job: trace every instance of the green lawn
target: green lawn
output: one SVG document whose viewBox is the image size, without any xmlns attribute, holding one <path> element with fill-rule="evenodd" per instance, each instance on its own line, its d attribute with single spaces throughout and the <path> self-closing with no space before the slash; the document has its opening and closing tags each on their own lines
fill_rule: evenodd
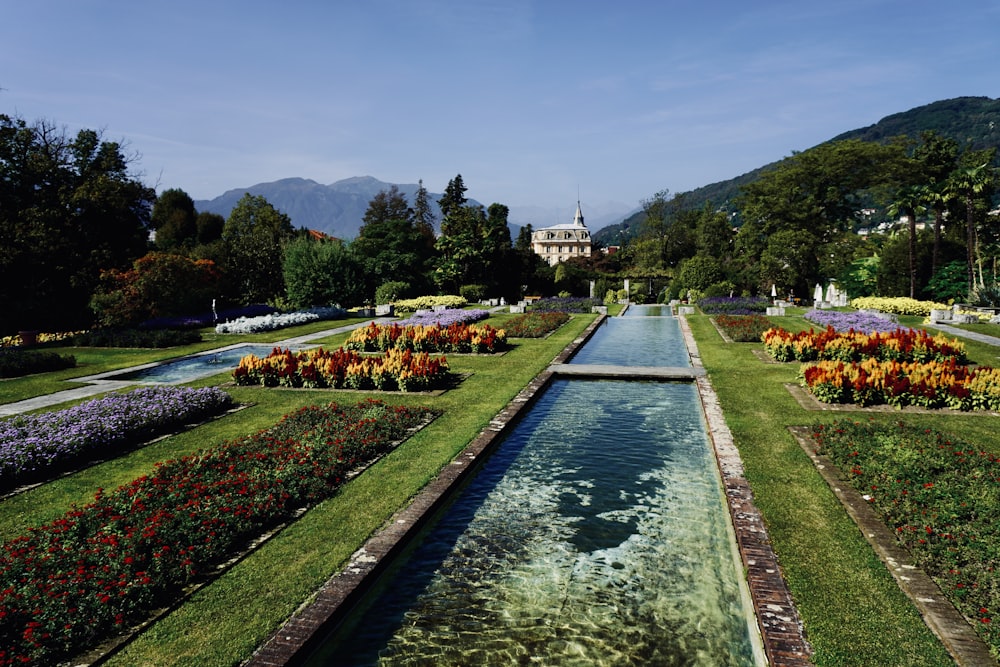
<svg viewBox="0 0 1000 667">
<path fill-rule="evenodd" d="M 902 420 L 949 432 L 985 449 L 1000 451 L 995 434 L 997 417 L 966 414 L 902 415 L 898 413 L 840 413 L 807 411 L 798 405 L 783 385 L 795 382 L 800 364 L 766 364 L 752 353 L 764 347 L 759 343 L 724 343 L 705 315 L 687 318 L 745 466 L 748 479 L 801 616 L 818 665 L 949 665 L 953 662 L 910 604 L 786 428 L 793 425 L 807 425 L 850 415 L 860 419 Z M 973 361 L 994 359 L 998 349 L 978 344 L 965 344 Z M 776 324 L 793 331 L 810 327 L 800 317 L 772 318 Z"/>
<path fill-rule="evenodd" d="M 148 471 L 156 461 L 175 457 L 270 425 L 286 413 L 308 403 L 351 402 L 371 395 L 393 403 L 423 404 L 442 411 L 442 416 L 342 489 L 149 628 L 107 663 L 113 665 L 237 665 L 243 660 L 371 535 L 468 443 L 511 398 L 594 319 L 580 315 L 545 340 L 515 340 L 513 350 L 501 356 L 449 355 L 452 370 L 468 375 L 459 388 L 438 396 L 229 387 L 235 398 L 251 407 L 0 503 L 0 537 L 8 540 L 32 526 L 59 517 L 72 504 L 87 503 L 98 487 L 112 488 Z M 817 665 L 949 665 L 953 663 L 884 568 L 786 428 L 831 420 L 842 413 L 809 412 L 798 406 L 783 385 L 795 381 L 799 364 L 766 364 L 753 355 L 760 343 L 725 343 L 705 315 L 688 318 L 746 468 L 746 472 L 812 645 Z M 996 417 L 940 414 L 931 416 L 906 415 L 905 420 L 950 432 L 969 442 L 996 452 Z M 90 351 L 93 365 L 107 369 L 129 365 L 145 355 L 162 358 L 216 346 L 207 342 L 178 351 Z M 0 400 L 57 390 L 52 377 L 20 380 Z M 973 361 L 992 362 L 998 349 L 967 342 Z M 795 316 L 773 319 L 793 331 L 811 326 Z M 269 342 L 304 333 L 303 328 L 272 333 Z M 223 374 L 192 384 L 200 387 L 227 381 Z M 898 420 L 899 413 L 872 413 L 878 420 Z M 347 336 L 338 335 L 323 343 L 335 347 Z M 490 321 L 501 327 L 506 314 Z"/>
</svg>

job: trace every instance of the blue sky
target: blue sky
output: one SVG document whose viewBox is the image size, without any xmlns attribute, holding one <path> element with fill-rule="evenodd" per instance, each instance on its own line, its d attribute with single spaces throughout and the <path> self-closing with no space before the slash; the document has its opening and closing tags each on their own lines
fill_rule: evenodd
<svg viewBox="0 0 1000 667">
<path fill-rule="evenodd" d="M 295 176 L 326 183 L 366 174 L 388 182 L 423 184 L 438 193 L 460 172 L 472 199 L 511 206 L 574 207 L 578 192 L 585 203 L 621 202 L 631 208 L 663 188 L 674 193 L 725 180 L 889 115 L 938 100 L 961 96 L 1000 97 L 1000 2 L 993 0 L 684 1 L 428 0 L 173 2 L 74 0 L 3 1 L 0 28 L 0 113 L 51 121 L 73 132 L 81 128 L 102 129 L 105 139 L 127 142 L 145 181 L 159 189 L 181 188 L 197 200 L 214 197 L 229 189 Z"/>
</svg>

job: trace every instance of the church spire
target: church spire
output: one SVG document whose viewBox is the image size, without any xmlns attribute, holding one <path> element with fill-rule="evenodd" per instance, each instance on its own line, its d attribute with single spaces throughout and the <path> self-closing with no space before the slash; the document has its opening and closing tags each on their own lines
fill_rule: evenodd
<svg viewBox="0 0 1000 667">
<path fill-rule="evenodd" d="M 581 208 L 579 200 L 574 219 L 574 226 L 585 227 L 584 218 Z"/>
</svg>

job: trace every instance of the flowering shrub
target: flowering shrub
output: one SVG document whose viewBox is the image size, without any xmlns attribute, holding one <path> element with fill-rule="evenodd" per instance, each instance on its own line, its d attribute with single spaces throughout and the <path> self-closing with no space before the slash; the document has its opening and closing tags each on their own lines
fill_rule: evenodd
<svg viewBox="0 0 1000 667">
<path fill-rule="evenodd" d="M 821 361 L 804 366 L 802 372 L 803 382 L 819 400 L 829 403 L 854 403 L 862 406 L 878 404 L 887 404 L 899 407 L 913 405 L 928 408 L 950 408 L 958 410 L 1000 410 L 1000 368 L 959 366 L 954 360 L 943 362 L 936 361 L 920 362 L 882 361 L 874 358 L 867 358 L 859 362 Z"/>
<path fill-rule="evenodd" d="M 445 295 L 441 296 L 424 296 L 411 299 L 399 300 L 392 302 L 397 311 L 412 312 L 419 310 L 430 310 L 438 306 L 442 306 L 448 308 L 461 308 L 467 304 L 467 300 L 463 297 L 455 295 Z"/>
<path fill-rule="evenodd" d="M 222 412 L 233 405 L 233 399 L 225 392 L 216 388 L 193 389 L 181 387 L 158 386 L 138 389 L 124 394 L 114 393 L 59 411 L 10 417 L 0 420 L 0 490 L 6 490 L 72 469 L 87 461 L 115 455 L 158 433 Z"/>
<path fill-rule="evenodd" d="M 725 314 L 732 315 L 748 315 L 758 313 L 765 313 L 767 308 L 771 303 L 769 299 L 762 297 L 708 297 L 699 300 L 698 305 L 703 313 L 711 315 Z"/>
<path fill-rule="evenodd" d="M 546 297 L 535 301 L 530 306 L 531 311 L 538 312 L 592 313 L 592 307 L 603 305 L 603 301 L 599 299 L 586 298 L 580 297 Z"/>
<path fill-rule="evenodd" d="M 426 310 L 419 310 L 406 319 L 397 321 L 396 324 L 403 325 L 421 325 L 425 326 L 436 325 L 446 327 L 455 324 L 475 322 L 487 319 L 490 315 L 489 311 L 478 309 L 447 309 L 434 311 Z"/>
<path fill-rule="evenodd" d="M 94 501 L 3 545 L 0 549 L 0 619 L 0 666 L 28 663 L 53 665 L 120 633 L 178 597 L 186 586 L 239 552 L 249 540 L 291 518 L 295 509 L 311 506 L 332 495 L 349 475 L 391 449 L 431 413 L 424 407 L 394 407 L 371 401 L 349 406 L 308 407 L 284 417 L 274 428 L 158 465 L 153 472 L 106 494 L 98 490 Z"/>
<path fill-rule="evenodd" d="M 845 332 L 852 331 L 865 333 L 884 332 L 891 332 L 899 328 L 899 324 L 888 316 L 881 316 L 866 312 L 858 311 L 846 312 L 830 310 L 821 310 L 813 309 L 804 314 L 804 319 L 824 327 L 832 327 L 839 332 Z"/>
<path fill-rule="evenodd" d="M 258 333 L 303 324 L 314 321 L 342 318 L 346 311 L 337 307 L 323 307 L 283 314 L 270 314 L 251 318 L 241 317 L 232 322 L 227 322 L 216 325 L 216 333 L 223 334 L 247 334 Z"/>
<path fill-rule="evenodd" d="M 916 361 L 921 362 L 954 360 L 961 365 L 967 362 L 964 345 L 956 339 L 948 339 L 940 334 L 930 337 L 926 331 L 896 329 L 890 333 L 876 332 L 869 334 L 855 331 L 837 332 L 831 325 L 819 333 L 812 330 L 793 334 L 779 327 L 770 329 L 764 333 L 761 339 L 766 350 L 778 361 L 789 361 L 838 360 L 848 362 L 871 358 L 888 361 Z"/>
<path fill-rule="evenodd" d="M 0 378 L 8 378 L 75 367 L 76 363 L 75 357 L 71 355 L 62 355 L 49 351 L 39 351 L 28 349 L 21 349 L 16 348 L 0 348 Z"/>
<path fill-rule="evenodd" d="M 35 335 L 36 344 L 55 343 L 62 342 L 73 337 L 75 335 L 83 332 L 64 332 L 50 333 L 40 332 Z M 24 342 L 20 334 L 8 336 L 0 338 L 0 348 L 23 346 Z"/>
<path fill-rule="evenodd" d="M 443 326 L 436 324 L 431 325 L 392 323 L 383 326 L 373 322 L 366 326 L 355 329 L 344 345 L 349 349 L 359 351 L 413 350 L 420 352 L 485 353 L 493 353 L 506 346 L 506 330 L 495 328 L 487 324 L 467 324 L 459 323 Z"/>
<path fill-rule="evenodd" d="M 948 305 L 927 301 L 919 301 L 906 297 L 859 297 L 851 300 L 850 306 L 861 311 L 869 309 L 901 315 L 926 316 L 934 309 L 949 309 Z"/>
<path fill-rule="evenodd" d="M 509 337 L 528 338 L 541 338 L 568 322 L 571 316 L 564 312 L 529 312 L 510 319 L 505 325 L 504 329 Z"/>
<path fill-rule="evenodd" d="M 389 349 L 384 356 L 363 355 L 355 351 L 339 348 L 333 351 L 326 351 L 321 348 L 296 352 L 275 348 L 268 357 L 261 358 L 251 354 L 243 357 L 232 375 L 237 385 L 252 385 L 318 388 L 340 388 L 415 391 L 422 391 L 440 386 L 448 377 L 449 368 L 445 357 L 433 359 L 425 352 L 414 353 L 410 350 Z"/>
<path fill-rule="evenodd" d="M 746 315 L 719 314 L 714 319 L 716 325 L 721 329 L 735 342 L 755 342 L 760 341 L 765 332 L 772 327 L 770 320 L 760 314 Z"/>
<path fill-rule="evenodd" d="M 829 456 L 857 490 L 861 492 L 921 568 L 938 583 L 944 593 L 989 645 L 994 656 L 1000 653 L 1000 635 L 993 622 L 1000 607 L 1000 572 L 996 568 L 997 555 L 1000 550 L 1000 523 L 995 521 L 991 510 L 1000 504 L 1000 461 L 996 455 L 950 439 L 943 434 L 899 423 L 891 425 L 839 421 L 829 425 L 815 424 L 811 434 L 820 452 Z"/>
</svg>

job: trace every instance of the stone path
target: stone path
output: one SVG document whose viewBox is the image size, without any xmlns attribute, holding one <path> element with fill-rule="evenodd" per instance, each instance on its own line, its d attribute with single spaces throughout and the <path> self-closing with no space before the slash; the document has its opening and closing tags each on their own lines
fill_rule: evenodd
<svg viewBox="0 0 1000 667">
<path fill-rule="evenodd" d="M 86 382 L 87 385 L 64 390 L 19 401 L 0 405 L 0 417 L 10 416 L 39 409 L 48 408 L 64 403 L 122 389 L 138 383 L 135 381 L 106 379 L 102 376 L 113 376 L 150 366 L 148 363 L 137 367 L 119 369 L 106 373 L 69 379 L 68 382 Z M 308 345 L 313 341 L 333 335 L 347 332 L 368 325 L 372 322 L 380 323 L 391 322 L 396 318 L 375 318 L 375 319 L 325 330 L 274 342 L 274 346 L 298 348 Z M 202 354 L 209 354 L 219 350 L 211 350 Z"/>
<path fill-rule="evenodd" d="M 930 328 L 934 328 L 950 335 L 965 338 L 989 345 L 1000 346 L 1000 338 L 976 332 L 966 330 L 946 324 L 937 323 L 937 324 L 926 325 Z"/>
</svg>

